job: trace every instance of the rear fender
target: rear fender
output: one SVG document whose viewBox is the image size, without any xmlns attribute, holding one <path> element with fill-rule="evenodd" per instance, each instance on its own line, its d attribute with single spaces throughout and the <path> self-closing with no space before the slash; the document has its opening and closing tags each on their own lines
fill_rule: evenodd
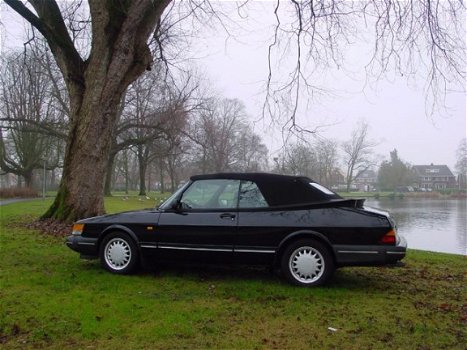
<svg viewBox="0 0 467 350">
<path fill-rule="evenodd" d="M 320 233 L 315 231 L 309 230 L 301 230 L 292 233 L 285 237 L 280 243 L 275 256 L 274 266 L 279 266 L 283 252 L 289 244 L 297 240 L 302 239 L 313 239 L 325 244 L 328 248 L 335 262 L 336 262 L 336 253 L 331 243 L 327 237 Z"/>
</svg>

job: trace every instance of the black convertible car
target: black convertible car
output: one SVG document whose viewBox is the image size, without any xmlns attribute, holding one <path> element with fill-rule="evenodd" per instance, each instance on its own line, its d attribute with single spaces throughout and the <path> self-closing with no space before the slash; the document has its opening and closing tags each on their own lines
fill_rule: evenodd
<svg viewBox="0 0 467 350">
<path fill-rule="evenodd" d="M 82 258 L 100 258 L 103 267 L 113 273 L 126 274 L 135 270 L 140 263 L 147 266 L 158 261 L 201 261 L 215 263 L 267 264 L 281 269 L 283 275 L 291 283 L 302 286 L 311 286 L 323 284 L 332 274 L 335 268 L 342 266 L 395 264 L 406 255 L 406 240 L 397 234 L 395 224 L 388 213 L 363 206 L 364 200 L 345 199 L 308 178 L 261 173 L 231 173 L 193 176 L 189 182 L 178 190 L 157 209 L 127 212 L 90 218 L 78 221 L 73 227 L 72 235 L 67 238 L 67 246 L 80 253 Z"/>
</svg>

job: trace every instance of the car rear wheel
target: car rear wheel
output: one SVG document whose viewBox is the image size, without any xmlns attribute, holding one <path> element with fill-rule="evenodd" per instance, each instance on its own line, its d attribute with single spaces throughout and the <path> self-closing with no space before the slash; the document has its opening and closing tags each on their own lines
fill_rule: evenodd
<svg viewBox="0 0 467 350">
<path fill-rule="evenodd" d="M 114 232 L 106 236 L 102 242 L 100 252 L 100 258 L 102 266 L 107 270 L 113 273 L 122 274 L 128 274 L 132 272 L 136 269 L 138 261 L 138 251 L 135 242 L 127 234 L 119 232 Z"/>
<path fill-rule="evenodd" d="M 332 275 L 334 270 L 334 263 L 331 254 L 326 246 L 320 242 L 309 239 L 295 241 L 285 249 L 281 262 L 281 269 L 283 274 L 287 281 L 295 285 L 308 287 L 321 285 L 327 281 Z"/>
</svg>

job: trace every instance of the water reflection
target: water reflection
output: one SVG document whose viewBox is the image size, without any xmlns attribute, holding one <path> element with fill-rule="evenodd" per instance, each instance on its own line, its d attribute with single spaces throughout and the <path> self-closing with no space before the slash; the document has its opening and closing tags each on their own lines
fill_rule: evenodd
<svg viewBox="0 0 467 350">
<path fill-rule="evenodd" d="M 397 223 L 399 232 L 407 238 L 409 248 L 467 255 L 467 223 L 466 200 L 410 199 L 382 199 L 378 200 L 374 199 L 368 199 L 365 203 L 365 205 L 384 209 L 390 211 Z"/>
</svg>

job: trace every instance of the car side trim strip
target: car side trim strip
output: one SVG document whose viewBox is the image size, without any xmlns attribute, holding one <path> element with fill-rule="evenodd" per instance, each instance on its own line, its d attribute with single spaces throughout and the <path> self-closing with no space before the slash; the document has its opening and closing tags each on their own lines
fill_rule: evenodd
<svg viewBox="0 0 467 350">
<path fill-rule="evenodd" d="M 155 245 L 142 245 L 139 247 L 144 248 L 151 248 L 155 249 L 159 248 Z"/>
<path fill-rule="evenodd" d="M 349 251 L 339 250 L 338 253 L 353 254 L 378 254 L 378 251 L 363 251 L 365 250 L 357 251 Z"/>
<path fill-rule="evenodd" d="M 184 250 L 203 251 L 223 252 L 232 252 L 232 249 L 216 248 L 210 248 L 190 247 L 172 246 L 162 245 L 164 246 L 159 245 L 159 248 L 162 249 Z"/>
<path fill-rule="evenodd" d="M 263 250 L 245 249 L 234 249 L 234 252 L 243 253 L 275 253 L 275 250 Z"/>
<path fill-rule="evenodd" d="M 244 249 L 235 249 L 215 248 L 193 247 L 184 247 L 178 246 L 160 245 L 159 246 L 153 245 L 148 245 L 144 244 L 146 245 L 141 245 L 141 248 L 162 249 L 184 250 L 203 251 L 226 252 L 249 253 L 259 253 L 274 254 L 276 250 L 266 250 Z"/>
<path fill-rule="evenodd" d="M 90 245 L 94 246 L 96 244 L 92 242 L 79 242 L 76 244 L 81 245 Z"/>
<path fill-rule="evenodd" d="M 400 255 L 404 255 L 407 253 L 403 251 L 388 251 L 385 253 L 390 254 Z"/>
</svg>

